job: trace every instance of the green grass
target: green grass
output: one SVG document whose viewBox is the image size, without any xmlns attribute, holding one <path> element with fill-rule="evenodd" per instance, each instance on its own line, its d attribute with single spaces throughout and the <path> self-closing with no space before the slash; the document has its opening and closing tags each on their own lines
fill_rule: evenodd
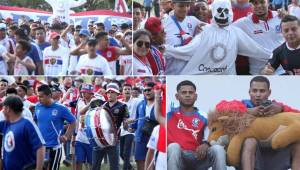
<svg viewBox="0 0 300 170">
<path fill-rule="evenodd" d="M 101 170 L 109 170 L 109 164 L 102 164 L 101 166 Z M 62 164 L 60 167 L 60 170 L 72 170 L 72 168 L 70 167 L 66 167 L 66 166 Z M 120 168 L 121 170 L 121 167 Z M 83 169 L 84 169 L 84 168 L 83 167 Z"/>
</svg>

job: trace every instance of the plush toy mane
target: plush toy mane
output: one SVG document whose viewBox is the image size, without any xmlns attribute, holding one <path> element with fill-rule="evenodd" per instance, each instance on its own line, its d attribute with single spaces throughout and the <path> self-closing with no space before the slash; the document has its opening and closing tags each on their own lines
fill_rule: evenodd
<svg viewBox="0 0 300 170">
<path fill-rule="evenodd" d="M 221 123 L 224 130 L 225 134 L 228 134 L 230 138 L 237 134 L 238 134 L 248 128 L 251 123 L 256 119 L 253 115 L 247 113 L 247 109 L 245 105 L 241 102 L 236 100 L 230 101 L 226 101 L 224 100 L 222 101 L 216 105 L 216 109 L 208 114 L 208 123 L 209 125 L 216 121 L 218 121 Z M 226 119 L 219 119 L 223 117 L 223 118 L 226 117 Z"/>
</svg>

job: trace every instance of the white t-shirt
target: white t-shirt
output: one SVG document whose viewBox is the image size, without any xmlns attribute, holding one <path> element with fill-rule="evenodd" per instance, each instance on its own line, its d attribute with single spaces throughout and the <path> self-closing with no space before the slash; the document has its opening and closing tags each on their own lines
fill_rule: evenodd
<svg viewBox="0 0 300 170">
<path fill-rule="evenodd" d="M 23 102 L 23 104 L 25 108 L 29 108 L 30 106 L 34 106 L 34 104 L 28 100 L 26 98 Z"/>
<path fill-rule="evenodd" d="M 162 21 L 163 26 L 165 30 L 166 36 L 165 40 L 166 44 L 177 47 L 178 46 L 183 46 L 182 42 L 179 29 L 172 18 L 173 15 L 169 15 L 167 18 Z M 194 35 L 196 26 L 202 23 L 202 22 L 195 17 L 193 16 L 186 16 L 184 20 L 181 22 L 177 21 L 182 29 L 186 34 L 182 36 L 184 42 L 185 41 L 194 37 Z M 187 62 L 186 61 L 177 59 L 167 55 L 165 55 L 166 59 L 166 74 L 169 74 L 176 75 L 180 73 Z"/>
<path fill-rule="evenodd" d="M 5 58 L 2 58 L 3 55 L 7 53 L 7 49 L 2 45 L 0 43 L 0 55 L 1 59 L 0 64 L 0 75 L 7 75 L 7 65 L 4 59 Z"/>
<path fill-rule="evenodd" d="M 146 114 L 145 117 L 150 117 L 152 108 L 154 107 L 154 103 L 149 105 L 147 103 L 145 111 Z"/>
<path fill-rule="evenodd" d="M 288 10 L 289 14 L 295 16 L 299 19 L 300 19 L 300 6 L 295 6 L 291 4 L 290 6 L 289 4 Z"/>
<path fill-rule="evenodd" d="M 69 62 L 69 49 L 59 45 L 59 48 L 54 51 L 52 50 L 52 46 L 50 46 L 44 49 L 43 56 L 43 61 L 44 75 L 66 75 L 67 73 Z"/>
<path fill-rule="evenodd" d="M 146 64 L 141 61 L 141 60 L 134 56 L 133 57 L 133 75 L 153 75 L 151 67 L 149 62 Z"/>
<path fill-rule="evenodd" d="M 12 39 L 8 38 L 8 37 L 7 35 L 4 39 L 0 40 L 0 45 L 3 45 L 6 49 L 8 52 L 10 49 L 11 46 L 15 51 L 15 47 L 16 48 L 14 43 Z"/>
<path fill-rule="evenodd" d="M 89 58 L 88 54 L 81 55 L 76 67 L 76 71 L 80 73 L 82 75 L 112 75 L 112 72 L 106 59 L 100 55 L 96 55 L 98 56 L 94 58 L 93 59 Z"/>
<path fill-rule="evenodd" d="M 135 118 L 136 116 L 136 112 L 138 104 L 142 101 L 142 99 L 136 98 L 129 98 L 131 99 L 127 102 L 123 102 L 127 105 L 129 113 L 129 118 Z M 123 128 L 123 124 L 121 127 L 121 131 L 120 136 L 123 136 L 129 134 L 133 134 L 134 136 L 134 133 L 131 133 L 127 131 Z"/>
<path fill-rule="evenodd" d="M 167 160 L 167 154 L 162 152 L 160 152 L 157 150 L 157 146 L 159 135 L 159 130 L 160 126 L 159 125 L 154 128 L 148 143 L 147 146 L 150 150 L 151 149 L 155 150 L 155 152 L 159 152 L 155 163 L 155 170 L 167 170 L 166 164 Z M 156 155 L 156 154 L 157 153 L 153 154 Z M 155 159 L 154 157 L 153 159 Z"/>
<path fill-rule="evenodd" d="M 14 75 L 29 75 L 29 72 L 26 66 L 20 63 L 15 63 L 14 68 Z M 28 60 L 32 62 L 33 63 L 34 63 L 32 59 L 28 56 L 26 56 L 23 60 L 22 58 L 22 62 L 27 62 Z"/>
<path fill-rule="evenodd" d="M 28 109 L 24 107 L 22 112 L 22 116 L 25 118 L 29 119 L 29 120 L 33 121 L 33 117 L 31 111 Z M 5 117 L 3 111 L 0 111 L 0 121 L 6 120 L 5 119 Z"/>
<path fill-rule="evenodd" d="M 84 130 L 84 122 L 82 125 L 81 121 L 84 121 L 84 116 L 81 116 L 79 112 L 82 108 L 86 106 L 86 102 L 85 104 L 84 100 L 80 99 L 79 101 L 78 99 L 77 108 L 78 112 L 77 113 L 77 129 L 78 129 L 77 133 L 76 138 L 75 140 L 83 143 L 89 144 L 89 141 L 87 136 Z"/>
<path fill-rule="evenodd" d="M 273 11 L 272 13 L 274 17 L 270 19 L 266 22 L 259 19 L 259 23 L 255 24 L 252 19 L 252 14 L 249 15 L 240 19 L 233 23 L 233 25 L 238 27 L 241 29 L 250 37 L 257 43 L 261 45 L 263 47 L 271 52 L 278 47 L 284 42 L 284 39 L 281 32 L 281 28 L 280 26 L 281 20 L 278 15 L 277 12 Z M 254 58 L 249 58 L 250 69 L 250 73 L 253 75 L 259 75 L 262 70 L 265 66 L 268 61 L 268 59 L 262 60 L 258 60 Z M 268 54 L 271 55 L 272 53 Z"/>
<path fill-rule="evenodd" d="M 119 62 L 120 60 L 120 65 L 124 67 L 124 75 L 132 75 L 132 57 L 134 56 L 130 55 L 122 55 L 121 57 L 120 55 Z"/>
</svg>

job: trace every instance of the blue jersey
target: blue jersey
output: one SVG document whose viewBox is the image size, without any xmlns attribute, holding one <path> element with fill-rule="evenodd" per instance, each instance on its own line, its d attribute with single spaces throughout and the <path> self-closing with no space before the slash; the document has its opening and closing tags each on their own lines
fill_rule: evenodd
<svg viewBox="0 0 300 170">
<path fill-rule="evenodd" d="M 43 51 L 44 51 L 45 48 L 50 46 L 52 45 L 48 42 L 45 42 L 41 44 L 37 44 L 42 52 Z"/>
<path fill-rule="evenodd" d="M 36 151 L 45 143 L 41 134 L 35 123 L 26 118 L 22 118 L 16 122 L 12 123 L 5 121 L 0 121 L 0 131 L 3 135 L 3 149 L 4 147 L 3 156 L 4 170 L 21 170 L 26 165 L 31 164 L 36 162 Z"/>
<path fill-rule="evenodd" d="M 75 121 L 75 117 L 73 116 L 68 108 L 62 105 L 55 102 L 49 106 L 45 106 L 39 103 L 36 105 L 35 110 L 34 120 L 36 121 L 44 139 L 45 139 L 46 145 L 44 146 L 49 147 L 56 147 L 60 145 L 59 136 L 63 135 L 62 134 L 63 129 L 64 125 L 64 121 L 71 123 Z"/>
<path fill-rule="evenodd" d="M 28 56 L 34 61 L 34 63 L 41 61 L 42 61 L 42 53 L 39 47 L 36 43 L 32 42 L 31 43 L 31 50 L 25 55 Z"/>
</svg>

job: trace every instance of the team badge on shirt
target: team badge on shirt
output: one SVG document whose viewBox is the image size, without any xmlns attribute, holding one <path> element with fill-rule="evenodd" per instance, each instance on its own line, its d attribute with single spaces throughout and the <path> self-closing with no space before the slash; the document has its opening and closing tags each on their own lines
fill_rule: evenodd
<svg viewBox="0 0 300 170">
<path fill-rule="evenodd" d="M 276 25 L 275 28 L 276 33 L 281 33 L 281 29 L 280 25 Z"/>
<path fill-rule="evenodd" d="M 187 25 L 190 30 L 192 28 L 192 24 L 190 23 L 187 24 Z"/>
<path fill-rule="evenodd" d="M 51 58 L 50 60 L 50 64 L 53 65 L 56 63 L 56 58 Z"/>
<path fill-rule="evenodd" d="M 5 136 L 4 143 L 4 147 L 6 152 L 10 152 L 14 150 L 15 146 L 15 142 L 14 135 L 12 131 L 9 131 Z"/>
<path fill-rule="evenodd" d="M 87 68 L 87 74 L 89 75 L 93 75 L 94 72 L 93 69 L 89 68 L 88 70 Z"/>
<path fill-rule="evenodd" d="M 198 118 L 194 118 L 192 121 L 192 126 L 196 128 L 198 128 L 198 127 L 200 120 Z"/>
<path fill-rule="evenodd" d="M 52 116 L 57 116 L 58 110 L 54 109 L 53 111 L 52 109 Z"/>
<path fill-rule="evenodd" d="M 110 51 L 107 52 L 107 57 L 110 58 L 112 57 L 112 52 Z"/>
</svg>

